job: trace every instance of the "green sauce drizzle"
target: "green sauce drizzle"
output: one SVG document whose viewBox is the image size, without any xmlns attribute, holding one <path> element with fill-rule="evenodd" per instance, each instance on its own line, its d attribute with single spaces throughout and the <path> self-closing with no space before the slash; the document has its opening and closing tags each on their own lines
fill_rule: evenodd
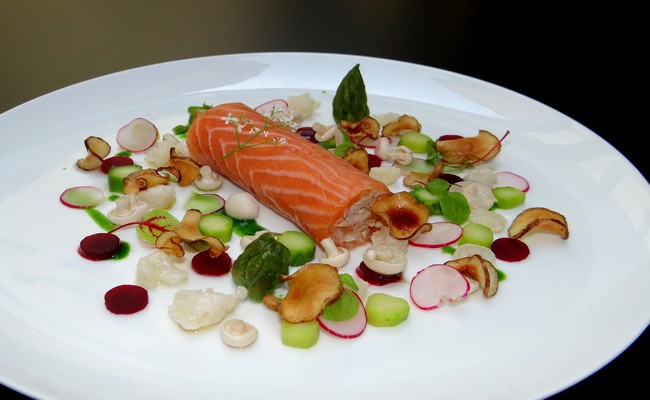
<svg viewBox="0 0 650 400">
<path fill-rule="evenodd" d="M 90 217 L 96 222 L 98 226 L 108 232 L 116 227 L 116 225 L 109 221 L 107 217 L 103 214 L 97 210 L 93 208 L 84 209 Z"/>
<path fill-rule="evenodd" d="M 261 230 L 265 230 L 265 228 L 261 226 L 254 220 L 243 220 L 233 219 L 233 232 L 241 237 L 248 236 L 253 236 L 256 232 Z"/>
</svg>

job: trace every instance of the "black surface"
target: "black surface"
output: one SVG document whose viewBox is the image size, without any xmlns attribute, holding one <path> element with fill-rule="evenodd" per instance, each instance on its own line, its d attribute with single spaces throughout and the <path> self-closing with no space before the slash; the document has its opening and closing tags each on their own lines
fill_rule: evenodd
<svg viewBox="0 0 650 400">
<path fill-rule="evenodd" d="M 644 85 L 647 79 L 640 54 L 646 51 L 647 44 L 642 42 L 640 16 L 645 15 L 639 10 L 611 6 L 568 9 L 546 2 L 520 3 L 516 6 L 496 5 L 492 2 L 474 1 L 466 11 L 472 13 L 471 26 L 456 26 L 444 16 L 445 7 L 435 2 L 423 2 L 417 9 L 411 1 L 391 3 L 389 13 L 396 16 L 389 34 L 381 34 L 369 19 L 365 27 L 351 27 L 344 24 L 359 24 L 359 19 L 341 14 L 342 7 L 332 4 L 328 14 L 321 10 L 304 10 L 308 16 L 318 12 L 321 21 L 304 17 L 299 9 L 291 10 L 294 25 L 281 28 L 291 30 L 293 36 L 300 35 L 302 41 L 290 40 L 281 32 L 274 32 L 276 40 L 263 46 L 242 47 L 241 51 L 308 51 L 359 54 L 408 61 L 450 70 L 488 81 L 521 93 L 552 107 L 586 126 L 609 142 L 647 176 L 648 159 L 639 143 L 647 133 L 646 112 L 640 106 L 647 104 Z M 646 392 L 645 366 L 649 356 L 648 345 L 650 340 L 647 331 L 615 360 L 583 381 L 551 398 L 555 400 L 595 397 L 615 391 L 619 399 Z M 9 399 L 15 393 L 6 389 L 2 394 Z M 621 253 L 623 262 L 625 249 L 611 249 Z M 408 9 L 401 9 L 393 3 L 400 3 Z"/>
</svg>

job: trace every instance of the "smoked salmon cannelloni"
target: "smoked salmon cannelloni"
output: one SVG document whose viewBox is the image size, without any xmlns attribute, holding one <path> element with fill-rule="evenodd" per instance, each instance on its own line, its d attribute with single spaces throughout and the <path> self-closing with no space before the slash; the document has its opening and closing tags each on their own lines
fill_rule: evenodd
<svg viewBox="0 0 650 400">
<path fill-rule="evenodd" d="M 210 108 L 195 118 L 187 134 L 187 143 L 191 158 L 199 164 L 209 166 L 216 172 L 252 194 L 262 203 L 293 222 L 319 243 L 328 236 L 339 246 L 350 249 L 368 243 L 371 233 L 384 224 L 370 211 L 375 199 L 390 192 L 386 185 L 372 178 L 317 144 L 311 142 L 290 129 L 273 123 L 243 103 L 227 103 Z"/>
</svg>

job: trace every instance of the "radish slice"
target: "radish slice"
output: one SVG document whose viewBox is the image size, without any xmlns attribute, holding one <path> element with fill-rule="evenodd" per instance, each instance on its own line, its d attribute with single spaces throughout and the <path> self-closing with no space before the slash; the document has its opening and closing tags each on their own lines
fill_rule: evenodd
<svg viewBox="0 0 650 400">
<path fill-rule="evenodd" d="M 262 104 L 256 107 L 255 111 L 262 115 L 267 116 L 267 117 L 273 114 L 283 113 L 288 110 L 288 104 L 285 100 L 281 99 L 275 99 Z"/>
<path fill-rule="evenodd" d="M 457 242 L 463 236 L 463 228 L 457 224 L 449 222 L 434 222 L 430 231 L 422 233 L 409 240 L 409 244 L 417 247 L 434 248 L 438 248 L 450 245 Z"/>
<path fill-rule="evenodd" d="M 124 149 L 133 152 L 142 152 L 150 148 L 156 141 L 158 137 L 158 130 L 154 124 L 143 118 L 136 118 L 118 130 L 116 138 L 117 143 Z"/>
<path fill-rule="evenodd" d="M 429 310 L 437 308 L 448 302 L 452 302 L 467 296 L 470 291 L 470 285 L 467 279 L 457 269 L 445 264 L 433 264 L 419 271 L 412 279 L 410 285 L 410 296 L 415 305 L 419 308 L 425 310 Z"/>
<path fill-rule="evenodd" d="M 530 187 L 529 182 L 524 178 L 518 175 L 511 172 L 502 171 L 495 174 L 497 181 L 493 187 L 499 187 L 508 186 L 513 187 L 522 191 L 523 192 L 527 192 Z"/>
<path fill-rule="evenodd" d="M 185 210 L 196 209 L 200 211 L 204 215 L 210 214 L 221 210 L 224 208 L 226 201 L 223 197 L 215 193 L 201 193 L 193 192 L 186 202 L 183 208 Z"/>
<path fill-rule="evenodd" d="M 364 148 L 372 149 L 376 148 L 377 143 L 378 139 L 374 139 L 370 137 L 365 137 L 355 142 L 358 145 Z"/>
<path fill-rule="evenodd" d="M 342 321 L 334 321 L 323 318 L 319 316 L 317 320 L 322 329 L 332 335 L 340 338 L 349 339 L 359 337 L 364 332 L 367 325 L 367 316 L 364 304 L 356 292 L 352 292 L 358 300 L 359 304 L 357 313 L 350 319 Z"/>
<path fill-rule="evenodd" d="M 66 189 L 60 196 L 61 203 L 71 208 L 77 208 L 79 209 L 96 207 L 102 204 L 105 200 L 105 196 L 101 189 L 90 186 L 80 186 Z"/>
</svg>

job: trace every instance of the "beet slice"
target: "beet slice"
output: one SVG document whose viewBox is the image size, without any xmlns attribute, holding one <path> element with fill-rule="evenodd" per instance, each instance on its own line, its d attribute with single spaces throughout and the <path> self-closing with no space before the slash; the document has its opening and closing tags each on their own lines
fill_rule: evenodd
<svg viewBox="0 0 650 400">
<path fill-rule="evenodd" d="M 438 141 L 452 140 L 465 138 L 464 137 L 464 136 L 456 134 L 444 134 L 446 135 L 441 135 L 438 139 Z"/>
<path fill-rule="evenodd" d="M 438 177 L 445 180 L 449 183 L 453 185 L 454 184 L 463 181 L 463 178 L 455 174 L 449 173 L 443 173 Z"/>
<path fill-rule="evenodd" d="M 134 161 L 132 158 L 125 156 L 114 156 L 103 160 L 101 167 L 101 171 L 106 174 L 107 174 L 112 167 L 119 166 L 130 165 L 134 165 Z"/>
<path fill-rule="evenodd" d="M 106 292 L 104 298 L 106 307 L 111 313 L 118 314 L 132 314 L 142 310 L 148 305 L 148 291 L 144 288 L 140 286 L 128 284 L 124 284 L 115 287 Z"/>
<path fill-rule="evenodd" d="M 371 285 L 378 286 L 383 286 L 395 282 L 402 280 L 402 273 L 393 274 L 387 275 L 381 274 L 374 271 L 370 268 L 362 261 L 356 269 L 357 276 L 358 276 L 365 281 Z"/>
<path fill-rule="evenodd" d="M 96 261 L 108 259 L 114 256 L 120 250 L 121 244 L 120 238 L 116 235 L 111 233 L 97 233 L 88 236 L 81 240 L 79 248 L 79 253 L 81 256 L 90 260 Z"/>
<path fill-rule="evenodd" d="M 497 259 L 504 261 L 513 262 L 521 261 L 527 258 L 530 253 L 529 247 L 522 240 L 504 237 L 503 238 L 499 238 L 493 241 L 491 248 Z"/>
<path fill-rule="evenodd" d="M 212 257 L 210 254 L 210 250 L 205 250 L 196 254 L 192 259 L 191 265 L 194 271 L 201 275 L 214 276 L 219 276 L 227 274 L 232 268 L 232 259 L 225 251 L 217 257 Z"/>
<path fill-rule="evenodd" d="M 377 156 L 373 154 L 368 154 L 369 162 L 369 168 L 378 167 L 380 167 L 382 164 L 382 159 Z"/>
</svg>

